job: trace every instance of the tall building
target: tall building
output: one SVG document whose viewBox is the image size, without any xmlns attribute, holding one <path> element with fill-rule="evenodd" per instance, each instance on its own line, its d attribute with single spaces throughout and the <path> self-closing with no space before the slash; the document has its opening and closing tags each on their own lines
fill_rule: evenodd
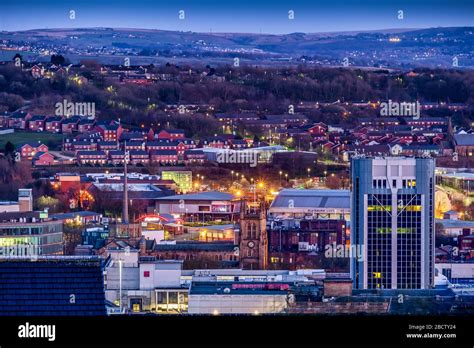
<svg viewBox="0 0 474 348">
<path fill-rule="evenodd" d="M 435 164 L 433 158 L 381 157 L 372 158 L 356 157 L 352 159 L 351 229 L 351 245 L 356 247 L 351 250 L 363 250 L 362 255 L 354 255 L 351 259 L 351 273 L 355 289 L 426 289 L 432 287 L 434 283 L 434 175 Z"/>
<path fill-rule="evenodd" d="M 241 207 L 240 224 L 240 232 L 238 235 L 238 240 L 240 255 L 240 264 L 243 269 L 259 270 L 263 270 L 267 268 L 268 256 L 268 238 L 266 228 L 266 210 L 263 204 L 254 203 L 250 204 L 248 202 L 242 201 Z"/>
</svg>

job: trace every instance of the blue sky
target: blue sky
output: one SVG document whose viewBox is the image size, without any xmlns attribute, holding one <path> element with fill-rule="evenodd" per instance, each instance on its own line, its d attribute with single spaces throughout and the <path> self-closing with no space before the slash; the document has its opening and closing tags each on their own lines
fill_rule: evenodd
<svg viewBox="0 0 474 348">
<path fill-rule="evenodd" d="M 314 0 L 220 0 L 126 0 L 105 1 L 93 0 L 65 0 L 61 1 L 41 0 L 0 0 L 0 29 L 6 31 L 48 28 L 107 27 L 119 27 L 193 31 L 202 32 L 258 32 L 278 34 L 296 32 L 318 32 L 383 29 L 390 28 L 419 28 L 445 26 L 474 26 L 474 0 L 332 0 L 328 1 Z M 288 20 L 288 10 L 294 10 L 295 20 Z M 186 18 L 182 21 L 177 17 L 180 10 L 184 10 Z M 404 10 L 404 19 L 400 21 L 397 17 L 398 10 Z M 69 19 L 69 10 L 75 10 L 76 20 Z"/>
</svg>

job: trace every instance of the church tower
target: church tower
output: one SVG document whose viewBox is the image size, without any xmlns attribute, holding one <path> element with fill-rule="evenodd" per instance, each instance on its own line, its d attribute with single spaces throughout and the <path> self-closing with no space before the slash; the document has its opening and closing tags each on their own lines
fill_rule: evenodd
<svg viewBox="0 0 474 348">
<path fill-rule="evenodd" d="M 241 207 L 240 220 L 239 247 L 240 255 L 240 265 L 243 269 L 262 270 L 267 269 L 268 255 L 268 240 L 266 228 L 266 212 L 264 203 L 260 203 L 257 205 L 249 205 L 246 201 L 242 201 Z"/>
</svg>

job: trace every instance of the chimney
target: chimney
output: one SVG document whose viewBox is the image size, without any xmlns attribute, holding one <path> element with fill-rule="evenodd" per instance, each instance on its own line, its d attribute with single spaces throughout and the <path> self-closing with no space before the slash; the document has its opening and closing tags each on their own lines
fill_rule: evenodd
<svg viewBox="0 0 474 348">
<path fill-rule="evenodd" d="M 33 200 L 32 189 L 19 189 L 18 197 L 19 207 L 20 212 L 31 212 L 33 209 Z"/>
<path fill-rule="evenodd" d="M 128 201 L 128 182 L 127 165 L 129 154 L 126 150 L 126 143 L 125 141 L 124 150 L 125 151 L 124 158 L 124 176 L 123 197 L 123 204 L 122 219 L 122 223 L 124 224 L 128 224 L 129 222 Z"/>
<path fill-rule="evenodd" d="M 146 240 L 144 236 L 142 234 L 142 238 L 141 236 L 139 243 L 139 247 L 140 255 L 146 255 Z"/>
</svg>

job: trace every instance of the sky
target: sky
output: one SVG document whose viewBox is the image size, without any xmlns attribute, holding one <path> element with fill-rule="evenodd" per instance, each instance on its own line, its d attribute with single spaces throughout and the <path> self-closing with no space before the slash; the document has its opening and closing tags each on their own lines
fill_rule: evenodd
<svg viewBox="0 0 474 348">
<path fill-rule="evenodd" d="M 312 33 L 317 32 L 352 31 L 403 28 L 416 28 L 462 26 L 474 26 L 474 0 L 288 0 L 115 0 L 102 1 L 98 0 L 0 0 L 0 30 L 11 31 L 34 29 L 101 27 L 158 29 L 203 32 L 227 32 L 283 34 L 297 32 Z M 185 19 L 179 19 L 179 11 L 184 11 Z M 289 11 L 294 11 L 294 19 L 288 19 Z M 75 19 L 70 19 L 70 11 L 75 11 Z M 403 13 L 403 19 L 398 18 L 400 9 Z"/>
</svg>

